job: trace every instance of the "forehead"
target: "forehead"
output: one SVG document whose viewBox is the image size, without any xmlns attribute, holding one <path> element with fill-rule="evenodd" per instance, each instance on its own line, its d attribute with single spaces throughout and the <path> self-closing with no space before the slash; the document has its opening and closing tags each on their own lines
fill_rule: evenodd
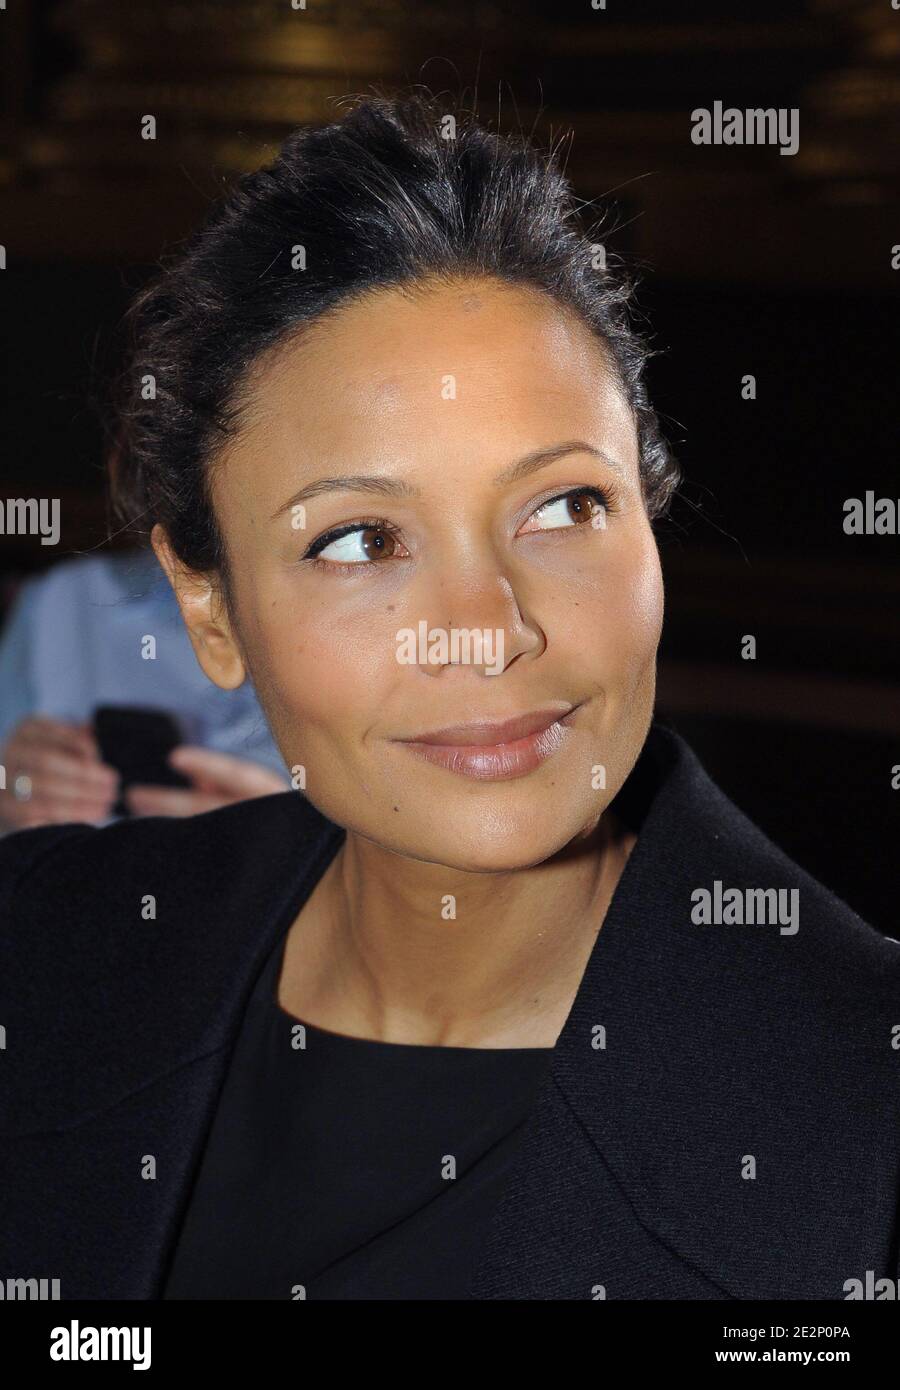
<svg viewBox="0 0 900 1390">
<path fill-rule="evenodd" d="M 256 363 L 245 384 L 241 430 L 228 454 L 251 455 L 263 447 L 269 457 L 289 455 L 299 466 L 325 449 L 330 459 L 421 458 L 431 450 L 463 446 L 475 435 L 494 434 L 502 452 L 531 448 L 573 432 L 593 433 L 595 443 L 616 448 L 624 463 L 637 452 L 633 421 L 606 347 L 578 316 L 542 292 L 489 279 L 464 279 L 368 292 L 290 336 Z"/>
</svg>

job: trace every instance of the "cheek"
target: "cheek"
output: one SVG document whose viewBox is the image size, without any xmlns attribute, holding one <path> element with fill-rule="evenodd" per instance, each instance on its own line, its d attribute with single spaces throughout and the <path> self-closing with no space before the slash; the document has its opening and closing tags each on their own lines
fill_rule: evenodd
<svg viewBox="0 0 900 1390">
<path fill-rule="evenodd" d="M 572 607 L 564 616 L 563 641 L 574 660 L 605 689 L 628 685 L 640 678 L 654 661 L 661 634 L 664 604 L 663 585 L 658 554 L 652 532 L 644 527 L 608 552 L 602 565 L 591 571 L 571 594 Z"/>
<path fill-rule="evenodd" d="M 303 611 L 292 595 L 270 603 L 256 629 L 257 661 L 253 663 L 254 677 L 261 700 L 274 730 L 277 724 L 302 740 L 305 731 L 317 729 L 331 735 L 352 734 L 366 719 L 366 710 L 378 710 L 381 695 L 387 690 L 392 673 L 391 660 L 394 653 L 392 615 L 358 611 L 357 605 L 343 613 L 332 604 L 313 612 Z"/>
<path fill-rule="evenodd" d="M 632 631 L 631 649 L 637 661 L 654 659 L 661 635 L 664 609 L 664 595 L 662 575 L 657 549 L 651 534 L 623 578 L 624 599 L 623 604 L 623 620 Z"/>
</svg>

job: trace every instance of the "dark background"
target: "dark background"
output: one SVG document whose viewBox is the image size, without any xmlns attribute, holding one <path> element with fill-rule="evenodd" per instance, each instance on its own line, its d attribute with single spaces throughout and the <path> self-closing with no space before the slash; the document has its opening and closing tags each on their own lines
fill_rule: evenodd
<svg viewBox="0 0 900 1390">
<path fill-rule="evenodd" d="M 3 91 L 0 115 L 0 235 L 8 258 L 0 289 L 9 342 L 5 372 L 3 496 L 59 496 L 65 529 L 55 559 L 104 543 L 104 380 L 117 364 L 116 324 L 159 253 L 192 230 L 227 180 L 271 157 L 292 125 L 336 117 L 335 97 L 415 81 L 451 93 L 477 88 L 479 115 L 548 144 L 572 130 L 565 163 L 579 197 L 612 204 L 604 243 L 644 273 L 638 301 L 658 353 L 648 369 L 651 391 L 687 479 L 671 516 L 659 529 L 669 606 L 660 667 L 660 714 L 686 735 L 723 786 L 784 848 L 883 930 L 896 935 L 898 804 L 890 769 L 900 762 L 900 584 L 897 535 L 845 536 L 843 501 L 871 490 L 900 504 L 896 448 L 898 321 L 892 247 L 900 243 L 900 18 L 886 0 L 784 0 L 778 4 L 608 0 L 605 12 L 580 3 L 401 3 L 397 0 L 307 0 L 306 11 L 292 11 L 288 0 L 49 0 L 41 5 L 9 0 L 1 18 Z M 693 146 L 690 112 L 718 100 L 729 107 L 799 107 L 800 150 L 783 157 L 776 146 Z M 0 537 L 0 594 L 5 607 L 22 577 L 49 563 L 38 537 Z M 139 139 L 140 117 L 157 116 L 157 141 Z M 741 660 L 742 635 L 757 637 L 757 660 Z M 741 377 L 757 378 L 757 400 L 741 400 Z"/>
</svg>

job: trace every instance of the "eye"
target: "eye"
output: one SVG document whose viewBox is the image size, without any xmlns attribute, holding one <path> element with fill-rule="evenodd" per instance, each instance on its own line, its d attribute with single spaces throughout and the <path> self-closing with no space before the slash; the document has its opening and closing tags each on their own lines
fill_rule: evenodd
<svg viewBox="0 0 900 1390">
<path fill-rule="evenodd" d="M 360 569 L 390 558 L 405 558 L 407 554 L 392 526 L 385 520 L 371 518 L 326 532 L 311 544 L 302 558 L 324 569 Z M 602 529 L 605 525 L 605 514 L 615 510 L 614 500 L 609 490 L 582 486 L 570 490 L 541 504 L 532 514 L 519 534 L 565 529 L 592 523 Z"/>
<path fill-rule="evenodd" d="M 612 510 L 610 495 L 601 489 L 590 487 L 579 487 L 547 501 L 537 508 L 519 534 L 526 534 L 536 531 L 553 530 L 593 524 L 602 530 L 606 512 Z"/>
<path fill-rule="evenodd" d="M 361 566 L 394 556 L 397 552 L 398 540 L 388 523 L 380 521 L 364 521 L 326 533 L 311 544 L 304 557 L 317 563 L 350 566 Z"/>
</svg>

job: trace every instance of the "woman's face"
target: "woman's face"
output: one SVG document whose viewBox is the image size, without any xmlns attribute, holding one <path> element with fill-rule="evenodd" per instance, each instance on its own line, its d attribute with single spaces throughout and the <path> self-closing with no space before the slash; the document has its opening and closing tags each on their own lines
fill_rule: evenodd
<svg viewBox="0 0 900 1390">
<path fill-rule="evenodd" d="M 399 854 L 467 870 L 492 871 L 536 865 L 593 827 L 633 766 L 651 722 L 663 601 L 658 553 L 642 500 L 635 426 L 601 346 L 586 327 L 546 296 L 493 281 L 462 280 L 420 288 L 413 296 L 386 289 L 359 299 L 256 366 L 247 424 L 213 472 L 213 501 L 232 564 L 234 603 L 225 639 L 247 667 L 288 768 L 303 767 L 308 798 L 332 820 Z M 495 730 L 440 735 L 452 748 L 416 745 L 416 736 L 480 722 L 494 723 L 537 712 L 551 730 L 498 748 Z M 199 651 L 207 674 L 225 684 L 223 658 Z"/>
</svg>

